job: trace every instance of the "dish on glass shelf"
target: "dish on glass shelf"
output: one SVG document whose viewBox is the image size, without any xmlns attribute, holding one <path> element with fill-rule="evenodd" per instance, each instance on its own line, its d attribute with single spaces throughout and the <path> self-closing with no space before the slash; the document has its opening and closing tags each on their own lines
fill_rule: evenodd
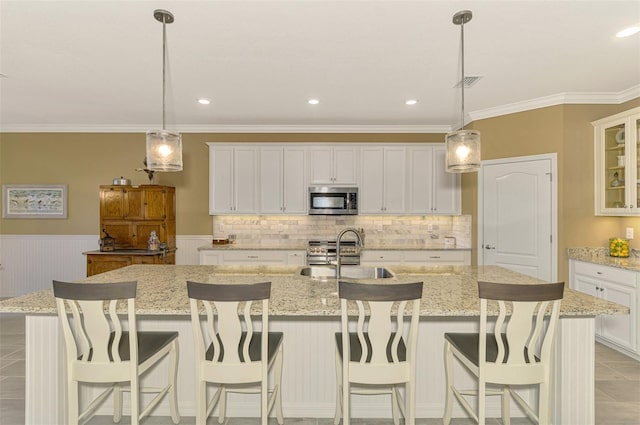
<svg viewBox="0 0 640 425">
<path fill-rule="evenodd" d="M 625 142 L 625 130 L 623 129 L 621 129 L 616 133 L 615 138 L 617 144 L 624 144 Z"/>
</svg>

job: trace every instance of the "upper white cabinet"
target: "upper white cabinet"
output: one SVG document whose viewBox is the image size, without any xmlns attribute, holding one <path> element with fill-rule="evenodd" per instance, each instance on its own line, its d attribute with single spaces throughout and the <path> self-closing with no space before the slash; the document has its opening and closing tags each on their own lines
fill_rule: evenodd
<svg viewBox="0 0 640 425">
<path fill-rule="evenodd" d="M 452 215 L 461 213 L 460 175 L 445 172 L 445 149 L 443 144 L 392 144 L 364 143 L 344 145 L 326 144 L 283 143 L 279 144 L 256 143 L 232 144 L 208 143 L 210 164 L 209 173 L 209 213 L 213 215 L 236 214 L 308 214 L 308 186 L 327 184 L 359 187 L 359 214 L 422 215 L 431 214 Z"/>
<path fill-rule="evenodd" d="M 359 188 L 359 214 L 401 214 L 406 212 L 406 170 L 407 152 L 405 147 L 399 146 L 365 146 L 360 149 L 361 165 L 361 176 Z"/>
<path fill-rule="evenodd" d="M 447 173 L 445 165 L 446 148 L 442 145 L 435 146 L 417 146 L 409 148 L 408 190 L 409 192 L 406 212 L 414 214 L 448 214 L 452 215 L 461 213 L 461 192 L 460 175 L 456 173 Z"/>
<path fill-rule="evenodd" d="M 310 179 L 310 184 L 348 184 L 355 185 L 357 173 L 356 170 L 356 158 L 357 150 L 355 146 L 318 145 L 309 147 L 309 157 Z"/>
<path fill-rule="evenodd" d="M 233 146 L 216 146 L 216 144 L 209 144 L 209 158 L 210 162 L 209 177 L 209 214 L 249 214 L 258 212 L 258 169 L 259 148 L 252 146 L 245 147 L 241 145 Z"/>
<path fill-rule="evenodd" d="M 638 162 L 639 157 L 640 107 L 622 113 L 593 122 L 594 127 L 595 153 L 595 215 L 633 216 L 640 215 L 640 166 Z"/>
<path fill-rule="evenodd" d="M 273 147 L 261 147 L 260 152 L 260 212 L 266 214 L 307 214 L 306 204 L 307 187 L 306 178 L 306 155 L 307 149 L 303 147 L 288 147 L 277 146 Z"/>
</svg>

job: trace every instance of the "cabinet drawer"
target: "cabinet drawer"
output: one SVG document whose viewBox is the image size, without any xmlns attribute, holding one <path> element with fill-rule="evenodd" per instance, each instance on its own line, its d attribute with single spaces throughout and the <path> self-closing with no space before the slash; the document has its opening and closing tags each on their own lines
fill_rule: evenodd
<svg viewBox="0 0 640 425">
<path fill-rule="evenodd" d="M 626 286 L 636 288 L 637 286 L 637 273 L 632 271 L 585 262 L 575 261 L 574 264 L 574 273 L 579 274 L 600 280 L 602 279 L 615 282 Z"/>
<path fill-rule="evenodd" d="M 462 251 L 428 251 L 405 251 L 405 262 L 445 263 L 455 263 L 464 264 L 466 260 L 466 252 Z"/>
<path fill-rule="evenodd" d="M 364 263 L 401 263 L 403 260 L 403 251 L 383 251 L 379 250 L 367 251 L 366 250 L 361 252 L 361 262 Z"/>
<path fill-rule="evenodd" d="M 222 256 L 223 258 L 223 264 L 227 265 L 231 265 L 234 263 L 264 263 L 287 264 L 287 254 L 285 251 L 269 250 L 238 250 L 236 251 L 232 251 L 224 252 Z"/>
</svg>

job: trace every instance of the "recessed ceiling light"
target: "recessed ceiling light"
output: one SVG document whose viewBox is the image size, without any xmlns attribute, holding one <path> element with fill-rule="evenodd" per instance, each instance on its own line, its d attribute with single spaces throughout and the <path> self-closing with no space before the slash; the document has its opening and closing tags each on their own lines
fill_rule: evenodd
<svg viewBox="0 0 640 425">
<path fill-rule="evenodd" d="M 637 33 L 640 32 L 640 26 L 632 26 L 622 30 L 617 33 L 616 32 L 616 37 L 621 38 L 628 37 Z"/>
<path fill-rule="evenodd" d="M 309 98 L 308 103 L 312 105 L 316 105 L 320 103 L 321 102 L 317 99 L 310 99 Z"/>
<path fill-rule="evenodd" d="M 205 105 L 209 105 L 211 103 L 210 99 L 202 98 L 200 98 L 197 100 L 199 104 Z"/>
<path fill-rule="evenodd" d="M 418 103 L 418 100 L 414 99 L 410 99 L 405 102 L 406 105 L 414 105 Z"/>
</svg>

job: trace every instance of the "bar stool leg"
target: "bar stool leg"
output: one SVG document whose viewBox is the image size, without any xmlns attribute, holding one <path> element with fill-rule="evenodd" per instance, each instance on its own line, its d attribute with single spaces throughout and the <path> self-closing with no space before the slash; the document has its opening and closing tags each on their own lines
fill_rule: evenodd
<svg viewBox="0 0 640 425">
<path fill-rule="evenodd" d="M 177 425 L 180 421 L 180 416 L 178 407 L 177 392 L 177 377 L 178 369 L 179 349 L 178 340 L 174 339 L 172 342 L 172 349 L 170 350 L 169 361 L 169 382 L 171 386 L 169 390 L 170 406 L 170 411 L 173 423 Z"/>
<path fill-rule="evenodd" d="M 453 383 L 452 356 L 449 342 L 445 340 L 444 347 L 445 370 L 446 382 L 446 390 L 445 409 L 443 419 L 443 425 L 449 425 L 451 420 L 452 411 L 453 393 L 452 389 Z"/>
<path fill-rule="evenodd" d="M 284 424 L 284 420 L 282 408 L 281 388 L 282 380 L 283 356 L 283 347 L 281 343 L 276 358 L 275 371 L 277 391 L 275 402 L 276 404 L 276 415 L 278 424 L 282 425 Z"/>
</svg>

